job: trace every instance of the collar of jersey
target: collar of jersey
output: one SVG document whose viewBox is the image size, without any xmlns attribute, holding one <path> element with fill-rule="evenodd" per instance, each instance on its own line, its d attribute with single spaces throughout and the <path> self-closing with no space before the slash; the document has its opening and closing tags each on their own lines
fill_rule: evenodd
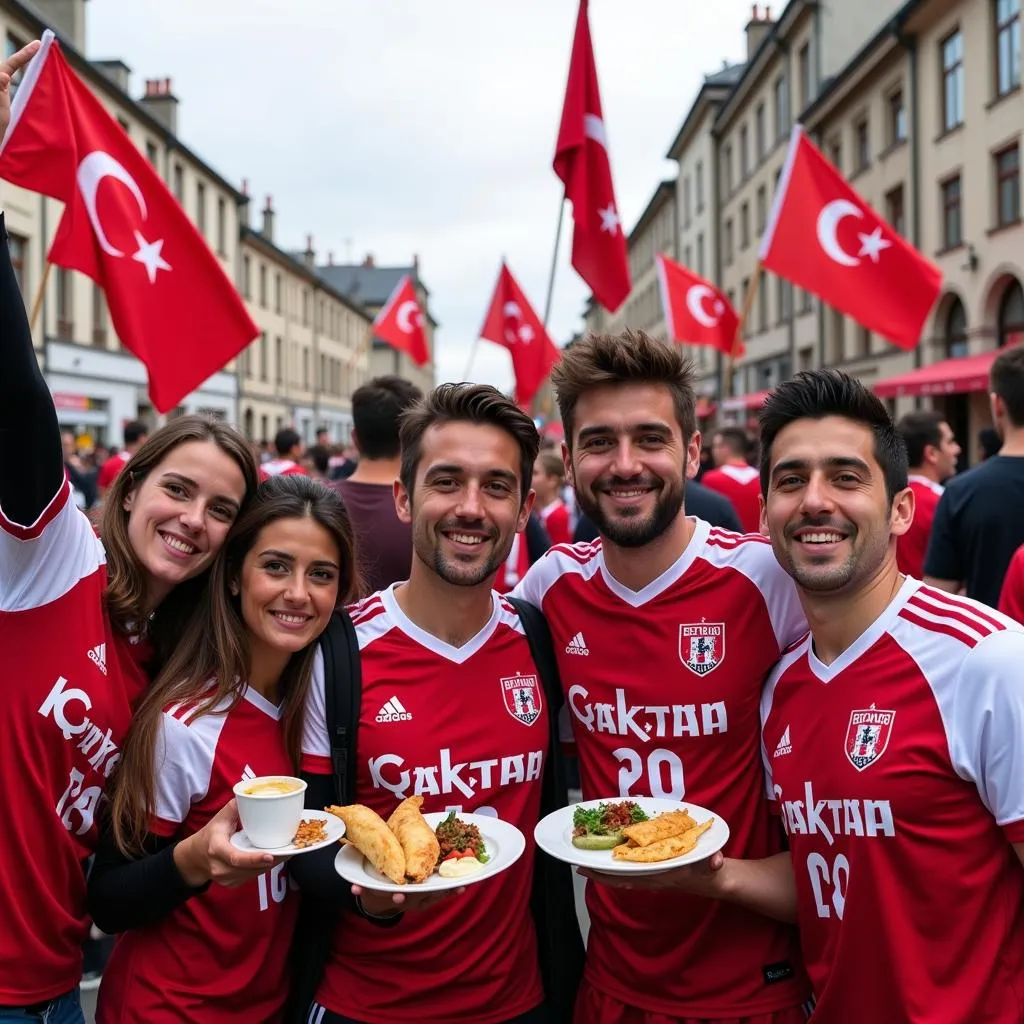
<svg viewBox="0 0 1024 1024">
<path fill-rule="evenodd" d="M 695 525 L 694 531 L 688 544 L 677 560 L 657 578 L 638 591 L 633 590 L 616 580 L 606 566 L 603 551 L 600 555 L 600 572 L 608 588 L 624 602 L 635 608 L 643 605 L 657 597 L 676 583 L 704 550 L 711 529 L 710 524 L 703 520 L 688 516 Z"/>
<path fill-rule="evenodd" d="M 447 643 L 413 623 L 401 609 L 394 595 L 395 587 L 399 584 L 393 584 L 380 594 L 380 598 L 388 615 L 398 628 L 411 639 L 436 654 L 455 664 L 463 664 L 484 646 L 494 633 L 501 614 L 500 600 L 498 594 L 492 590 L 492 612 L 487 624 L 473 637 L 461 646 L 457 647 Z"/>
<path fill-rule="evenodd" d="M 921 585 L 920 581 L 908 576 L 897 593 L 878 618 L 837 658 L 830 665 L 825 665 L 817 656 L 814 650 L 813 637 L 808 647 L 808 663 L 811 671 L 822 683 L 829 683 L 872 647 L 885 634 L 890 630 L 906 603 Z"/>
</svg>

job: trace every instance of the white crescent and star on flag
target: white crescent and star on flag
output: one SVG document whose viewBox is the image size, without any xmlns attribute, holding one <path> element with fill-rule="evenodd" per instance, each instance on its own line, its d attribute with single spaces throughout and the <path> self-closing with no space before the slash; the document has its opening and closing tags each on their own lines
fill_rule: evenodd
<svg viewBox="0 0 1024 1024">
<path fill-rule="evenodd" d="M 122 259 L 126 255 L 109 241 L 97 209 L 97 197 L 99 186 L 105 178 L 111 178 L 121 182 L 131 193 L 137 204 L 143 221 L 147 219 L 148 213 L 145 199 L 136 181 L 122 164 L 105 151 L 97 150 L 86 155 L 79 164 L 76 177 L 91 225 L 101 249 L 109 256 Z M 138 249 L 131 258 L 144 266 L 151 284 L 155 283 L 158 271 L 171 271 L 172 267 L 162 256 L 163 238 L 149 242 L 136 228 L 133 232 Z"/>
<path fill-rule="evenodd" d="M 396 321 L 400 330 L 409 335 L 417 327 L 422 326 L 423 322 L 423 317 L 416 302 L 411 300 L 407 300 L 400 305 L 397 310 L 395 316 Z"/>
<path fill-rule="evenodd" d="M 522 322 L 522 310 L 515 301 L 507 301 L 503 307 L 503 314 L 506 321 L 506 326 L 504 330 L 504 336 L 507 343 L 511 346 L 521 342 L 528 345 L 534 339 L 535 333 L 529 325 Z"/>
<path fill-rule="evenodd" d="M 838 229 L 841 222 L 848 217 L 860 218 L 864 216 L 863 211 L 854 203 L 848 199 L 840 198 L 827 203 L 819 214 L 816 227 L 818 241 L 826 255 L 837 264 L 848 267 L 855 267 L 861 265 L 861 257 L 869 257 L 873 263 L 878 264 L 881 252 L 891 246 L 892 242 L 882 237 L 882 227 L 877 225 L 871 233 L 857 232 L 861 245 L 859 252 L 855 256 L 843 248 L 838 239 Z"/>
<path fill-rule="evenodd" d="M 707 328 L 717 327 L 725 310 L 724 303 L 716 297 L 714 292 L 709 286 L 697 284 L 690 287 L 686 294 L 686 304 L 690 314 L 696 322 Z M 714 299 L 711 308 L 715 315 L 709 314 L 708 307 L 704 304 L 710 299 Z"/>
<path fill-rule="evenodd" d="M 605 152 L 607 157 L 607 139 L 603 119 L 597 115 L 588 113 L 584 117 L 584 130 L 586 137 L 597 143 Z M 614 203 L 610 202 L 606 208 L 598 208 L 598 215 L 601 221 L 600 231 L 615 235 L 619 232 L 621 223 Z"/>
</svg>

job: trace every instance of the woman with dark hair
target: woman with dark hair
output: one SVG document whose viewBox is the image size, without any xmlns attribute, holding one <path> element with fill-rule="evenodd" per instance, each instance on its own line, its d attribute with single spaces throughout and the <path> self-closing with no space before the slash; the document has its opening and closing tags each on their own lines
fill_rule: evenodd
<svg viewBox="0 0 1024 1024">
<path fill-rule="evenodd" d="M 97 839 L 96 812 L 131 718 L 133 701 L 148 684 L 149 656 L 163 657 L 178 626 L 181 606 L 193 603 L 238 511 L 257 484 L 256 464 L 242 436 L 228 426 L 197 417 L 182 417 L 153 435 L 132 458 L 107 497 L 101 542 L 72 497 L 53 398 L 41 373 L 0 214 L 0 642 L 4 664 L 4 698 L 0 705 L 0 773 L 17 783 L 8 792 L 7 827 L 0 848 L 0 874 L 6 879 L 0 933 L 0 1018 L 72 1024 L 83 1021 L 76 988 L 82 973 L 82 944 L 87 932 L 85 863 Z M 34 42 L 0 63 L 0 143 L 10 120 L 10 78 L 34 56 L 39 44 Z"/>
<path fill-rule="evenodd" d="M 104 932 L 126 932 L 115 947 L 99 993 L 98 1022 L 131 1021 L 253 1022 L 277 1019 L 288 991 L 287 957 L 296 911 L 284 865 L 264 853 L 257 868 L 235 867 L 209 855 L 211 840 L 238 825 L 232 787 L 247 777 L 298 775 L 304 708 L 318 638 L 337 606 L 353 598 L 357 592 L 353 532 L 343 504 L 333 491 L 302 475 L 287 475 L 265 481 L 235 525 L 178 646 L 136 712 L 112 786 L 111 813 L 89 882 L 90 910 Z M 170 848 L 178 876 L 170 886 L 154 886 L 148 862 Z"/>
</svg>

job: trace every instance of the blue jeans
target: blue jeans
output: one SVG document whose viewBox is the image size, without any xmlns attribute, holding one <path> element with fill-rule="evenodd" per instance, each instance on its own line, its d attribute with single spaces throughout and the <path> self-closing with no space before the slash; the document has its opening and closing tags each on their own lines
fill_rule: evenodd
<svg viewBox="0 0 1024 1024">
<path fill-rule="evenodd" d="M 81 1006 L 79 990 L 76 988 L 71 992 L 46 1002 L 27 1007 L 6 1008 L 0 1006 L 0 1022 L 35 1022 L 35 1024 L 85 1024 Z"/>
</svg>

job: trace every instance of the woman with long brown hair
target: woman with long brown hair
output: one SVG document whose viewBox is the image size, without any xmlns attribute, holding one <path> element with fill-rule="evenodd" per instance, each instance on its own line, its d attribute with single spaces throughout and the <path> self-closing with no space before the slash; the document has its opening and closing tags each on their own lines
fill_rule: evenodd
<svg viewBox="0 0 1024 1024">
<path fill-rule="evenodd" d="M 290 894 L 285 865 L 264 854 L 263 873 L 208 858 L 210 838 L 235 820 L 233 786 L 248 777 L 298 775 L 304 706 L 319 637 L 337 606 L 354 598 L 357 587 L 353 533 L 344 505 L 333 491 L 306 477 L 291 474 L 266 480 L 237 521 L 175 651 L 138 708 L 113 781 L 110 819 L 89 881 L 90 911 L 104 932 L 123 932 L 104 974 L 97 1014 L 101 1024 L 123 1021 L 249 1022 L 277 1020 L 288 992 L 287 959 L 297 906 Z M 149 865 L 169 849 L 178 874 L 170 885 L 155 881 Z"/>
<path fill-rule="evenodd" d="M 97 840 L 96 814 L 131 718 L 133 701 L 147 685 L 150 655 L 165 656 L 180 619 L 179 608 L 192 602 L 246 497 L 257 485 L 257 467 L 244 439 L 233 428 L 198 417 L 182 417 L 154 434 L 128 463 L 106 501 L 101 541 L 74 502 L 64 466 L 60 431 L 52 397 L 41 373 L 0 214 L 0 649 L 3 653 L 3 698 L 0 702 L 0 771 L 8 782 L 5 838 L 0 843 L 0 874 L 5 879 L 0 947 L 0 1019 L 39 1020 L 65 1024 L 83 1021 L 76 988 L 81 975 L 83 941 L 88 932 L 84 863 Z M 10 80 L 36 53 L 36 41 L 0 63 L 0 143 L 10 120 Z"/>
</svg>

